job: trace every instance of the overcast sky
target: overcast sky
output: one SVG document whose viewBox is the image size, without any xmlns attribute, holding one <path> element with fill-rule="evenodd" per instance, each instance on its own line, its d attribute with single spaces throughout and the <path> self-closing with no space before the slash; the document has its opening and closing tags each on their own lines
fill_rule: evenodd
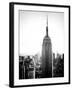
<svg viewBox="0 0 72 90">
<path fill-rule="evenodd" d="M 41 53 L 42 47 L 43 39 L 46 34 L 46 29 L 47 15 L 48 17 L 48 29 L 49 37 L 51 38 L 52 46 L 52 51 L 55 53 L 60 53 L 60 54 L 64 53 L 64 13 L 47 12 L 42 12 L 26 11 L 19 11 L 19 21 L 20 19 L 19 25 L 20 41 L 20 46 L 19 44 L 20 48 L 20 55 L 35 55 L 37 53 Z"/>
</svg>

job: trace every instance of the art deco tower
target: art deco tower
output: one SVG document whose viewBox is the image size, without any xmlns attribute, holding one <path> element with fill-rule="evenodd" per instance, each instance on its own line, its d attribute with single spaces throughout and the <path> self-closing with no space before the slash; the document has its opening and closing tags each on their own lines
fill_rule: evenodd
<svg viewBox="0 0 72 90">
<path fill-rule="evenodd" d="M 48 17 L 47 20 L 46 31 L 46 35 L 43 40 L 42 49 L 42 62 L 41 66 L 42 70 L 42 78 L 47 78 L 52 77 L 52 47 L 51 40 L 48 34 Z"/>
</svg>

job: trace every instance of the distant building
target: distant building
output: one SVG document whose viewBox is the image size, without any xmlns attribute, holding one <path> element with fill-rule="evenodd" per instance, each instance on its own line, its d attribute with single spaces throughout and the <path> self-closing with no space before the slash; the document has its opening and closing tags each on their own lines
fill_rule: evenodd
<svg viewBox="0 0 72 90">
<path fill-rule="evenodd" d="M 53 61 L 55 58 L 55 53 L 53 53 Z"/>
<path fill-rule="evenodd" d="M 42 51 L 42 62 L 41 66 L 42 72 L 42 78 L 47 78 L 52 77 L 52 47 L 51 40 L 48 34 L 48 18 L 47 20 L 46 33 L 46 35 L 43 40 Z"/>
<path fill-rule="evenodd" d="M 57 57 L 54 59 L 53 60 L 53 77 L 64 77 L 64 54 L 60 55 L 61 54 L 57 53 Z"/>
</svg>

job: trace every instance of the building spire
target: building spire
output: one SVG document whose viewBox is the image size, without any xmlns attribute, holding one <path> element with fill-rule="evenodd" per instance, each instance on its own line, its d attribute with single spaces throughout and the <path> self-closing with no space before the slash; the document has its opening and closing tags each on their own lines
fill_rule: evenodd
<svg viewBox="0 0 72 90">
<path fill-rule="evenodd" d="M 46 22 L 46 35 L 48 38 L 48 17 L 47 15 Z"/>
<path fill-rule="evenodd" d="M 47 21 L 46 19 L 47 23 L 46 23 L 48 27 L 48 15 L 47 17 Z"/>
</svg>

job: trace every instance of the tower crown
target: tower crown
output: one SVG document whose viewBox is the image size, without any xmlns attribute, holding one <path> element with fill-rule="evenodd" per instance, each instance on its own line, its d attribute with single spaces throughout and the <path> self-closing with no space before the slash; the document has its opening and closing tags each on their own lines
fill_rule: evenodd
<svg viewBox="0 0 72 90">
<path fill-rule="evenodd" d="M 44 43 L 47 42 L 51 43 L 51 40 L 48 34 L 48 15 L 46 18 L 46 34 L 43 41 Z"/>
</svg>

